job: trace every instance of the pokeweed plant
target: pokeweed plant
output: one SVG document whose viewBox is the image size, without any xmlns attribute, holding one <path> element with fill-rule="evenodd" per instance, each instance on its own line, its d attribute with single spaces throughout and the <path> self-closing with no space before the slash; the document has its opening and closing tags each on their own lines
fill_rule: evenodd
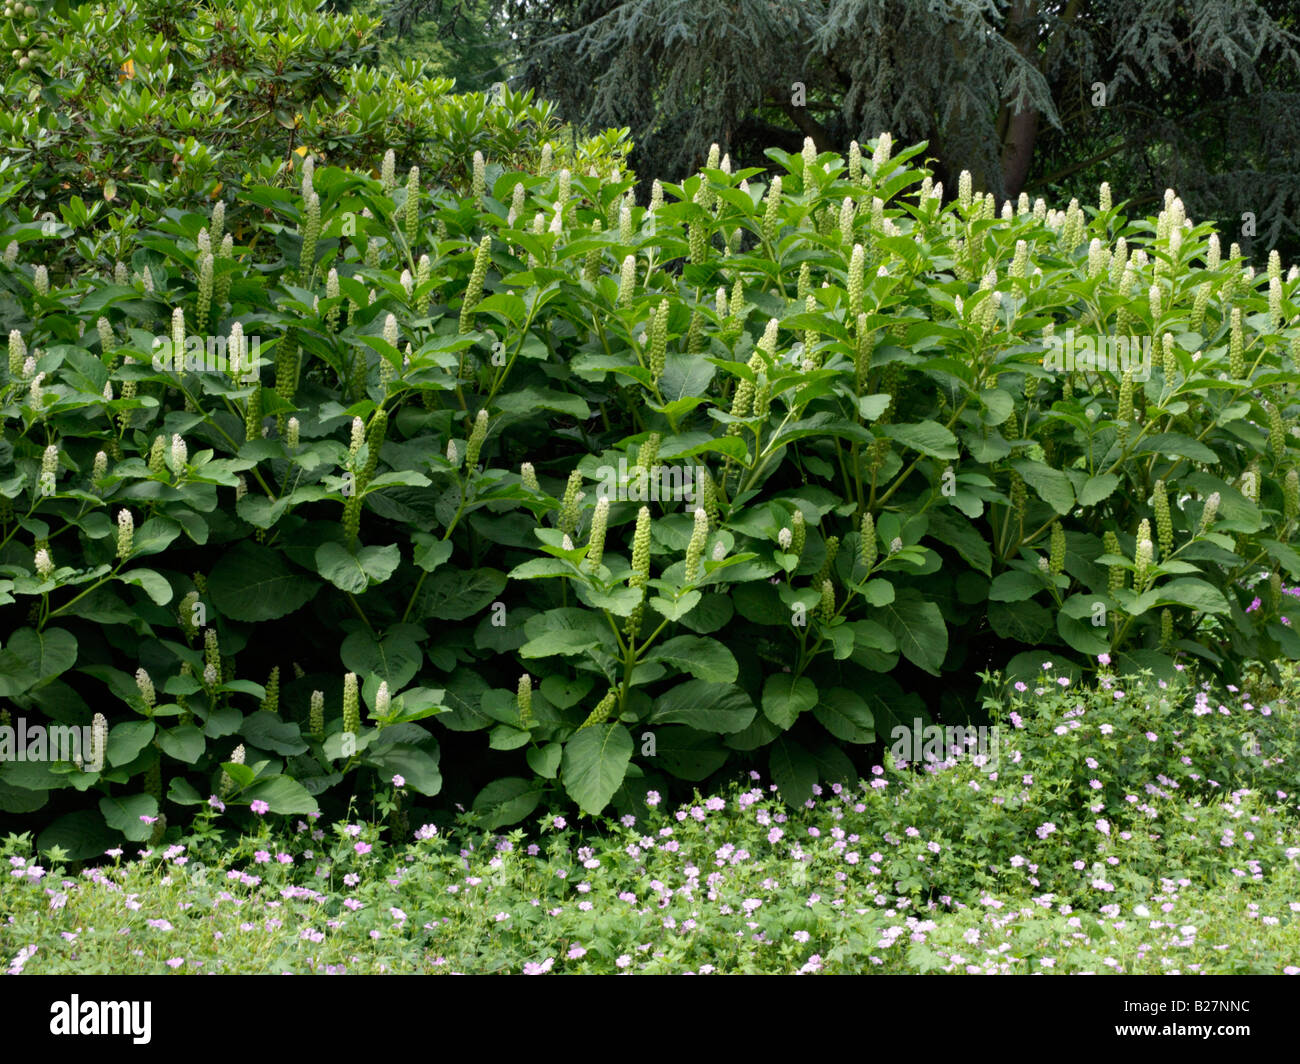
<svg viewBox="0 0 1300 1064">
<path fill-rule="evenodd" d="M 416 794 L 467 803 L 490 828 L 522 820 L 543 805 L 630 811 L 673 778 L 695 784 L 760 758 L 789 802 L 805 801 L 817 780 L 853 779 L 880 726 L 951 711 L 953 690 L 990 663 L 1011 678 L 1035 675 L 1046 652 L 1066 676 L 1107 655 L 1120 673 L 1193 662 L 1229 681 L 1246 662 L 1300 653 L 1286 610 L 1300 558 L 1289 543 L 1300 508 L 1295 452 L 1296 269 L 1257 276 L 1170 192 L 1158 218 L 1128 219 L 1103 187 L 1097 208 L 994 203 L 963 178 L 952 201 L 917 162 L 924 144 L 896 152 L 887 134 L 847 155 L 773 152 L 770 180 L 713 152 L 702 171 L 636 202 L 613 133 L 585 171 L 544 143 L 524 169 L 479 150 L 447 177 L 393 151 L 357 168 L 302 154 L 211 208 L 166 210 L 134 237 L 129 269 L 93 253 L 75 273 L 50 273 L 21 195 L 4 210 L 3 322 L 9 336 L 0 473 L 0 593 L 6 617 L 0 692 L 20 714 L 80 725 L 102 711 L 109 722 L 104 765 L 7 761 L 0 768 L 0 802 L 10 812 L 46 811 L 44 843 L 95 854 L 107 837 L 162 835 L 162 809 L 211 801 L 273 812 L 303 812 L 397 774 Z"/>
</svg>

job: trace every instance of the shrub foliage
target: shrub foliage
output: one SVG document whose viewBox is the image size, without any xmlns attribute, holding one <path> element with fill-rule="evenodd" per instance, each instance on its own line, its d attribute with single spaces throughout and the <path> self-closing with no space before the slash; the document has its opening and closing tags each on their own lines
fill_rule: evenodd
<svg viewBox="0 0 1300 1064">
<path fill-rule="evenodd" d="M 70 199 L 57 227 L 39 221 L 43 185 L 20 179 L 3 207 L 0 323 L 9 334 L 0 453 L 0 693 L 25 719 L 91 726 L 98 738 L 81 764 L 9 760 L 0 769 L 0 807 L 57 817 L 43 839 L 89 855 L 117 832 L 142 840 L 161 828 L 142 819 L 209 800 L 295 814 L 394 774 L 425 796 L 465 797 L 492 827 L 524 819 L 550 796 L 587 812 L 638 807 L 646 790 L 760 760 L 790 802 L 806 800 L 816 780 L 857 779 L 851 752 L 935 706 L 940 691 L 988 665 L 1035 676 L 1045 653 L 1075 676 L 1110 654 L 1116 669 L 1170 675 L 1178 658 L 1232 679 L 1246 660 L 1300 656 L 1282 580 L 1300 578 L 1300 556 L 1287 544 L 1300 508 L 1290 390 L 1297 376 L 1296 271 L 1257 277 L 1170 193 L 1158 218 L 1129 218 L 1103 187 L 1098 207 L 995 204 L 962 185 L 948 201 L 919 162 L 924 144 L 895 153 L 886 134 L 864 153 L 770 152 L 774 176 L 735 170 L 714 152 L 703 171 L 634 203 L 615 131 L 569 155 L 494 140 L 508 122 L 545 131 L 546 112 L 525 99 L 422 102 L 485 154 L 427 166 L 407 143 L 353 166 L 349 153 L 380 144 L 321 140 L 254 167 L 210 206 L 170 184 L 145 187 L 119 252 Z M 77 80 L 54 71 L 42 91 L 72 94 Z"/>
</svg>

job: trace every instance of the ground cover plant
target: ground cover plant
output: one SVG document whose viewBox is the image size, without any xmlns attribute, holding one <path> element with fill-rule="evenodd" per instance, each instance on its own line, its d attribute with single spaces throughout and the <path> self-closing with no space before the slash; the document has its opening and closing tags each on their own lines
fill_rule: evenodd
<svg viewBox="0 0 1300 1064">
<path fill-rule="evenodd" d="M 641 814 L 582 821 L 552 814 L 530 829 L 486 830 L 473 812 L 404 830 L 353 809 L 344 820 L 266 817 L 240 832 L 216 799 L 176 842 L 118 848 L 76 874 L 57 855 L 36 856 L 29 834 L 0 843 L 6 881 L 0 904 L 0 956 L 10 973 L 408 972 L 639 973 L 671 972 L 1246 973 L 1300 974 L 1300 841 L 1291 781 L 1296 753 L 1296 682 L 1217 693 L 1189 682 L 1101 676 L 1097 685 L 1075 689 L 1045 666 L 1034 688 L 1008 689 L 998 706 L 1006 728 L 996 764 L 954 754 L 920 772 L 887 758 L 859 785 L 816 786 L 808 801 L 792 809 L 758 772 L 677 805 L 654 793 Z M 401 777 L 389 781 L 377 811 L 411 800 Z M 1245 733 L 1251 738 L 1240 758 L 1223 756 Z"/>
<path fill-rule="evenodd" d="M 753 767 L 796 807 L 822 782 L 856 784 L 898 725 L 969 718 L 984 673 L 1036 684 L 1044 656 L 1071 683 L 1105 668 L 1172 681 L 1187 663 L 1220 684 L 1239 683 L 1245 663 L 1299 656 L 1287 608 L 1300 559 L 1289 543 L 1300 508 L 1294 405 L 1297 271 L 1273 256 L 1259 277 L 1170 191 L 1157 218 L 1130 217 L 1103 185 L 1096 206 L 996 203 L 963 180 L 947 197 L 923 165 L 925 144 L 896 149 L 888 134 L 841 154 L 771 150 L 772 171 L 736 170 L 715 151 L 702 170 L 635 203 L 618 130 L 563 151 L 547 142 L 547 107 L 519 97 L 448 102 L 437 86 L 338 68 L 338 92 L 275 124 L 275 107 L 249 113 L 276 153 L 150 189 L 125 229 L 106 182 L 120 163 L 46 136 L 22 106 L 0 134 L 48 168 L 11 180 L 0 208 L 0 325 L 9 337 L 0 401 L 0 692 L 6 717 L 87 728 L 85 748 L 67 757 L 0 764 L 0 809 L 32 817 L 38 848 L 86 859 L 125 842 L 163 844 L 216 794 L 231 816 L 341 814 L 352 798 L 380 802 L 397 774 L 417 801 L 471 807 L 493 831 L 545 810 L 644 816 L 648 792 L 676 795 Z M 97 139 L 164 88 L 193 92 L 208 22 L 160 27 L 147 64 L 138 49 L 114 58 L 108 92 L 89 102 L 66 37 L 109 13 L 42 13 L 65 42 L 8 78 L 6 90 L 80 108 Z M 298 38 L 262 40 L 264 52 L 345 48 L 324 15 Z M 72 191 L 74 168 L 109 207 L 94 214 Z M 205 88 L 241 106 L 249 72 Z M 419 137 L 376 143 L 415 107 Z M 449 140 L 461 153 L 427 166 L 424 143 Z M 391 108 L 369 126 L 361 99 Z M 163 52 L 190 64 L 164 78 Z M 40 213 L 66 193 L 53 224 Z"/>
</svg>

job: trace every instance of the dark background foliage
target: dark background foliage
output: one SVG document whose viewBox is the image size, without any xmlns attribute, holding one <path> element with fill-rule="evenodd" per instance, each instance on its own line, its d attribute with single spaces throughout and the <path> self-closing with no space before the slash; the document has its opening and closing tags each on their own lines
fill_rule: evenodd
<svg viewBox="0 0 1300 1064">
<path fill-rule="evenodd" d="M 958 172 L 969 168 L 978 188 L 1013 200 L 1021 190 L 1061 202 L 1090 200 L 1104 179 L 1147 208 L 1175 187 L 1193 218 L 1214 220 L 1259 263 L 1274 246 L 1291 258 L 1300 243 L 1300 26 L 1292 0 L 1018 0 L 989 4 L 968 0 L 565 0 L 392 0 L 386 22 L 397 55 L 428 55 L 440 69 L 476 88 L 509 72 L 510 84 L 531 86 L 560 105 L 561 117 L 587 127 L 629 126 L 636 144 L 632 167 L 647 178 L 675 179 L 698 167 L 714 140 L 740 165 L 767 165 L 762 151 L 774 145 L 794 152 L 809 135 L 821 150 L 847 151 L 849 140 L 865 141 L 887 129 L 901 142 L 927 141 L 935 172 L 952 194 Z M 436 55 L 409 32 L 421 26 L 438 26 L 444 44 Z M 791 105 L 793 83 L 806 85 L 806 106 Z"/>
</svg>

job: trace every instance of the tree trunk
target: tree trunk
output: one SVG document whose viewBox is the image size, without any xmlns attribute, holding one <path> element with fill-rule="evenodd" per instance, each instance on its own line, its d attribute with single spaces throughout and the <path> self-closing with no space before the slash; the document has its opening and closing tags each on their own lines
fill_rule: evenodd
<svg viewBox="0 0 1300 1064">
<path fill-rule="evenodd" d="M 998 124 L 998 131 L 1001 141 L 1000 166 L 1003 195 L 1009 198 L 1018 196 L 1024 185 L 1032 159 L 1038 125 L 1039 115 L 1036 109 L 1016 110 L 1019 100 L 1007 100 L 1003 105 Z M 1006 37 L 1028 61 L 1037 47 L 1034 20 L 1037 8 L 1034 0 L 1015 0 L 1008 13 Z"/>
<path fill-rule="evenodd" d="M 1033 109 L 1010 114 L 1003 140 L 1001 166 L 1002 183 L 1005 195 L 1009 198 L 1018 196 L 1024 185 L 1032 160 L 1039 116 L 1037 111 Z"/>
</svg>

